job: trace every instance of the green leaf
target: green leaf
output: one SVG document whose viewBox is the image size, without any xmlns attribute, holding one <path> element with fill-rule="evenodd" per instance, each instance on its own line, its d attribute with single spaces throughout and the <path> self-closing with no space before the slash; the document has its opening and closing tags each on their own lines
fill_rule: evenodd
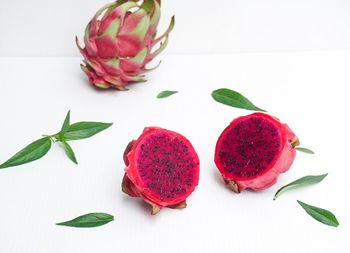
<svg viewBox="0 0 350 253">
<path fill-rule="evenodd" d="M 45 137 L 31 143 L 17 153 L 8 160 L 2 164 L 0 165 L 0 169 L 16 166 L 34 161 L 42 157 L 50 150 L 51 146 L 51 141 L 50 137 Z"/>
<path fill-rule="evenodd" d="M 161 92 L 157 95 L 157 98 L 165 98 L 177 93 L 179 92 L 177 91 L 165 90 Z"/>
<path fill-rule="evenodd" d="M 309 215 L 318 221 L 324 224 L 331 226 L 337 227 L 339 224 L 334 214 L 328 210 L 313 206 L 307 204 L 298 200 L 297 201 Z"/>
<path fill-rule="evenodd" d="M 66 226 L 75 227 L 95 227 L 103 225 L 114 220 L 114 216 L 104 213 L 89 213 L 84 215 L 83 215 L 68 221 L 59 223 L 56 223 L 56 225 Z"/>
<path fill-rule="evenodd" d="M 61 134 L 65 133 L 68 129 L 70 124 L 70 110 L 69 110 L 65 118 L 63 125 L 62 125 L 60 134 Z"/>
<path fill-rule="evenodd" d="M 299 147 L 295 147 L 295 150 L 309 154 L 313 154 L 315 153 L 311 150 L 307 148 Z"/>
<path fill-rule="evenodd" d="M 63 147 L 66 154 L 71 161 L 72 161 L 76 164 L 78 164 L 77 160 L 76 159 L 75 155 L 71 147 L 67 142 L 63 141 L 62 140 Z"/>
<path fill-rule="evenodd" d="M 220 89 L 214 90 L 211 95 L 212 95 L 213 99 L 220 103 L 234 107 L 244 109 L 255 111 L 261 111 L 265 112 L 266 111 L 256 106 L 250 101 L 238 92 L 226 88 L 222 88 Z"/>
<path fill-rule="evenodd" d="M 78 140 L 91 137 L 92 136 L 106 129 L 112 125 L 113 123 L 93 122 L 79 122 L 77 123 L 71 124 L 67 130 L 61 137 L 62 140 Z"/>
<path fill-rule="evenodd" d="M 321 182 L 328 174 L 327 172 L 326 174 L 318 175 L 313 175 L 305 176 L 294 181 L 284 186 L 277 191 L 274 196 L 273 200 L 274 200 L 280 195 L 284 192 L 292 188 L 299 187 L 297 186 L 302 186 L 314 184 Z"/>
</svg>

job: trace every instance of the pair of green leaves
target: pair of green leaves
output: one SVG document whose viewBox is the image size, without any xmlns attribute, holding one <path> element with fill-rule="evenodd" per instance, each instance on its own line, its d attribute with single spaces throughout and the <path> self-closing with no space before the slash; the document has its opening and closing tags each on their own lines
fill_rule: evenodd
<svg viewBox="0 0 350 253">
<path fill-rule="evenodd" d="M 212 92 L 212 96 L 217 102 L 234 107 L 239 108 L 256 111 L 266 111 L 256 106 L 250 101 L 238 92 L 226 88 L 222 88 L 216 90 Z M 157 96 L 157 98 L 165 98 L 177 93 L 178 93 L 178 91 L 166 90 L 160 92 Z"/>
<path fill-rule="evenodd" d="M 334 214 L 328 210 L 313 206 L 305 203 L 301 201 L 297 200 L 297 201 L 301 206 L 310 216 L 324 224 L 337 227 L 339 224 Z M 284 186 L 277 191 L 274 196 L 273 200 L 274 200 L 284 192 L 291 189 L 303 186 L 315 184 L 320 182 L 329 174 L 327 173 L 328 174 L 306 176 L 298 179 Z"/>
<path fill-rule="evenodd" d="M 256 106 L 249 100 L 238 92 L 226 88 L 222 88 L 216 90 L 212 92 L 212 96 L 217 102 L 234 107 L 244 109 L 256 111 L 261 111 L 265 112 L 266 111 Z M 157 98 L 165 98 L 177 93 L 178 93 L 178 91 L 166 90 L 160 92 L 157 96 Z"/>
<path fill-rule="evenodd" d="M 261 111 L 265 112 L 266 111 L 256 106 L 249 100 L 241 94 L 235 91 L 226 88 L 222 88 L 216 90 L 212 92 L 212 96 L 217 102 L 234 107 L 244 109 L 256 111 Z M 157 96 L 157 98 L 165 98 L 177 93 L 178 93 L 178 91 L 166 90 L 160 92 Z"/>
<path fill-rule="evenodd" d="M 71 220 L 59 223 L 55 225 L 74 227 L 85 227 L 83 228 L 90 227 L 95 227 L 103 225 L 108 223 L 114 220 L 114 218 L 112 215 L 105 213 L 87 213 L 89 214 L 82 215 L 78 217 Z"/>
<path fill-rule="evenodd" d="M 66 154 L 70 160 L 77 164 L 77 160 L 74 153 L 72 148 L 68 143 L 68 141 L 78 140 L 88 138 L 104 130 L 112 125 L 112 123 L 94 122 L 78 122 L 70 125 L 70 111 L 68 111 L 63 124 L 61 128 L 61 131 L 56 134 L 52 135 L 46 135 L 42 138 L 35 141 L 28 145 L 2 164 L 0 165 L 0 169 L 16 166 L 34 161 L 39 159 L 45 155 L 50 149 L 53 143 L 57 142 L 61 142 Z"/>
<path fill-rule="evenodd" d="M 234 107 L 250 110 L 257 111 L 266 111 L 256 106 L 250 101 L 238 92 L 226 88 L 222 88 L 216 90 L 212 92 L 212 96 L 217 102 Z M 178 93 L 178 91 L 166 90 L 160 92 L 157 96 L 157 98 L 165 98 L 177 93 Z"/>
</svg>

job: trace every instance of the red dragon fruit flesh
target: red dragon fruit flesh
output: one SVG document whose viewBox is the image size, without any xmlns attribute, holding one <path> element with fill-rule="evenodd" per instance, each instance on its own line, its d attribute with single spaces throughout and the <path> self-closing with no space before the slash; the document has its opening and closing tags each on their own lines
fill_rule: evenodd
<svg viewBox="0 0 350 253">
<path fill-rule="evenodd" d="M 186 207 L 186 199 L 194 190 L 198 184 L 199 176 L 199 159 L 197 154 L 190 142 L 183 136 L 175 132 L 157 127 L 146 127 L 138 139 L 130 142 L 124 153 L 124 161 L 126 166 L 122 186 L 123 192 L 133 197 L 139 197 L 152 206 L 152 214 L 156 214 L 164 207 L 177 208 L 181 209 Z"/>
<path fill-rule="evenodd" d="M 278 119 L 269 115 L 262 113 L 254 113 L 249 115 L 236 118 L 230 124 L 222 133 L 217 142 L 215 152 L 215 163 L 221 174 L 228 188 L 236 192 L 239 192 L 247 188 L 257 191 L 263 190 L 275 184 L 280 173 L 286 172 L 293 163 L 296 153 L 294 147 L 300 144 L 296 136 L 286 124 L 282 124 Z"/>
</svg>

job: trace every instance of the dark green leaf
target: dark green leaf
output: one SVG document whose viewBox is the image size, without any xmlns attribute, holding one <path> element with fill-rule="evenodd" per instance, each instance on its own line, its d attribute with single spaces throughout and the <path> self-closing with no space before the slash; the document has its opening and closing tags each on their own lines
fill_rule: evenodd
<svg viewBox="0 0 350 253">
<path fill-rule="evenodd" d="M 68 158 L 76 164 L 78 164 L 77 160 L 76 159 L 75 155 L 72 149 L 68 143 L 64 141 L 62 141 L 63 147 L 67 156 L 68 156 Z"/>
<path fill-rule="evenodd" d="M 295 147 L 295 150 L 309 154 L 313 154 L 315 153 L 311 150 L 306 148 L 300 147 Z"/>
<path fill-rule="evenodd" d="M 40 158 L 44 156 L 50 149 L 51 145 L 51 141 L 50 137 L 45 137 L 31 143 L 17 153 L 8 160 L 2 164 L 0 165 L 0 169 L 19 165 L 31 162 Z"/>
<path fill-rule="evenodd" d="M 312 206 L 298 200 L 297 201 L 309 215 L 318 221 L 324 224 L 331 226 L 337 227 L 339 224 L 334 214 L 329 211 L 318 207 Z"/>
<path fill-rule="evenodd" d="M 170 96 L 176 93 L 178 93 L 178 91 L 175 91 L 165 90 L 161 92 L 157 95 L 157 98 L 165 98 Z"/>
<path fill-rule="evenodd" d="M 212 94 L 213 99 L 220 103 L 234 107 L 244 109 L 255 111 L 261 111 L 265 112 L 266 111 L 256 106 L 250 101 L 238 92 L 226 88 L 222 88 L 213 91 Z"/>
<path fill-rule="evenodd" d="M 104 130 L 112 125 L 113 123 L 93 122 L 79 122 L 71 125 L 69 127 L 65 133 L 61 136 L 61 139 L 66 140 L 77 140 L 81 139 L 88 138 Z"/>
<path fill-rule="evenodd" d="M 70 123 L 70 110 L 69 110 L 65 118 L 63 125 L 62 125 L 60 134 L 62 135 L 68 130 Z"/>
<path fill-rule="evenodd" d="M 83 215 L 71 220 L 65 222 L 57 223 L 56 225 L 66 226 L 75 227 L 95 227 L 103 225 L 114 220 L 114 216 L 104 213 L 89 213 L 84 215 Z"/>
<path fill-rule="evenodd" d="M 326 174 L 318 175 L 311 175 L 300 178 L 284 186 L 277 191 L 273 199 L 274 200 L 285 191 L 289 190 L 287 189 L 295 188 L 295 187 L 307 185 L 314 184 L 321 182 L 328 174 L 327 172 Z"/>
</svg>

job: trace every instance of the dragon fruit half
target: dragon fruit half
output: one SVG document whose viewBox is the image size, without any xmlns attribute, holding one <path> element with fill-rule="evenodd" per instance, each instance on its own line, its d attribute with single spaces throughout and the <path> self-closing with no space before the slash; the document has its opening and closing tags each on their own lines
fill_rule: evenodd
<svg viewBox="0 0 350 253">
<path fill-rule="evenodd" d="M 198 184 L 199 176 L 199 159 L 197 154 L 190 142 L 183 136 L 173 131 L 157 127 L 146 127 L 138 139 L 130 142 L 124 153 L 125 173 L 122 184 L 122 191 L 133 197 L 139 197 L 152 206 L 152 214 L 158 213 L 163 207 L 167 207 L 181 209 L 186 207 L 186 199 L 194 190 Z"/>
<path fill-rule="evenodd" d="M 257 191 L 263 190 L 273 185 L 277 180 L 279 174 L 287 171 L 291 166 L 296 155 L 295 146 L 299 145 L 299 141 L 297 137 L 287 125 L 282 123 L 275 117 L 262 113 L 254 113 L 249 115 L 236 118 L 230 124 L 222 133 L 217 141 L 215 153 L 215 162 L 228 188 L 236 192 L 239 192 L 247 188 Z"/>
<path fill-rule="evenodd" d="M 173 28 L 175 23 L 174 17 L 172 17 L 170 25 L 164 34 L 156 39 L 157 27 L 160 17 L 160 0 L 119 0 L 102 7 L 88 24 L 86 28 L 84 38 L 85 48 L 80 47 L 77 37 L 76 39 L 77 45 L 84 58 L 84 64 L 81 65 L 82 70 L 86 73 L 89 78 L 89 82 L 97 87 L 106 89 L 113 88 L 120 90 L 126 90 L 125 86 L 130 83 L 145 81 L 144 74 L 153 69 L 146 69 L 146 65 L 166 47 L 169 34 Z M 161 44 L 156 50 L 152 50 L 156 44 Z"/>
</svg>

